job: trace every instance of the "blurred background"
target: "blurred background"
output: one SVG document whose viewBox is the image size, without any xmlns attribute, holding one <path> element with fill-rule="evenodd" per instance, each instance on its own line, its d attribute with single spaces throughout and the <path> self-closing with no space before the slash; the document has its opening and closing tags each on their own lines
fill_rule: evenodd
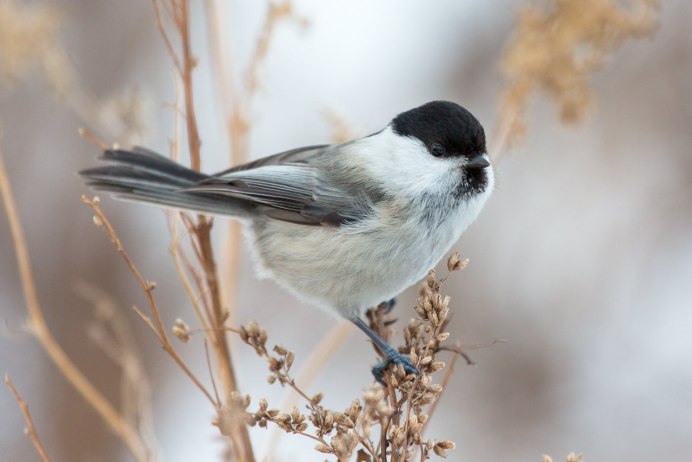
<svg viewBox="0 0 692 462">
<path fill-rule="evenodd" d="M 672 0 L 664 2 L 658 32 L 651 38 L 626 42 L 592 78 L 596 105 L 583 125 L 562 127 L 550 100 L 540 97 L 531 105 L 528 136 L 497 165 L 497 189 L 480 217 L 455 247 L 472 263 L 447 284 L 454 315 L 451 332 L 469 346 L 505 339 L 506 343 L 469 351 L 477 366 L 458 366 L 428 433 L 457 442 L 449 460 L 538 460 L 545 453 L 560 461 L 569 451 L 583 452 L 587 461 L 689 461 L 692 456 L 692 160 L 692 3 Z M 98 312 L 88 293 L 96 287 L 110 296 L 126 316 L 151 384 L 154 429 L 161 456 L 165 461 L 218 460 L 225 446 L 211 422 L 213 411 L 128 308 L 145 305 L 141 291 L 78 197 L 88 192 L 74 172 L 93 164 L 99 150 L 76 133 L 84 125 L 109 142 L 136 143 L 166 153 L 172 136 L 175 87 L 168 55 L 156 29 L 151 4 L 145 1 L 54 0 L 25 43 L 0 40 L 0 141 L 25 230 L 41 302 L 55 336 L 90 379 L 116 403 L 121 403 L 120 370 L 94 339 Z M 331 141 L 335 129 L 325 113 L 338 114 L 356 137 L 379 129 L 397 113 L 433 99 L 455 100 L 471 110 L 491 132 L 505 85 L 498 67 L 521 0 L 371 2 L 363 0 L 320 2 L 294 0 L 293 7 L 302 19 L 279 24 L 260 74 L 261 85 L 251 112 L 250 156 L 254 158 L 298 146 Z M 10 374 L 29 405 L 44 445 L 55 461 L 129 461 L 123 446 L 62 377 L 25 327 L 26 312 L 6 216 L 0 213 L 0 372 Z M 194 327 L 194 320 L 170 260 L 165 215 L 155 209 L 102 198 L 103 207 L 144 275 L 157 283 L 156 294 L 169 326 L 179 316 Z M 271 340 L 295 351 L 297 368 L 336 320 L 295 300 L 271 282 L 257 280 L 244 253 L 236 298 L 239 307 L 237 324 L 255 319 L 269 331 Z M 202 3 L 193 10 L 194 49 L 200 60 L 195 80 L 205 171 L 219 170 L 229 163 L 229 147 L 210 62 Z M 376 359 L 364 336 L 354 333 L 307 390 L 324 392 L 327 406 L 342 409 L 371 384 L 369 368 Z M 265 2 L 229 1 L 220 20 L 235 74 L 240 73 L 251 55 L 266 12 Z M 0 461 L 39 460 L 23 430 L 22 414 L 8 391 L 0 390 Z M 266 383 L 266 364 L 244 345 L 234 345 L 242 391 L 280 406 L 285 390 Z M 0 38 L 28 20 L 30 8 L 46 8 L 40 1 L 0 1 Z M 311 441 L 283 437 L 276 461 L 320 461 Z M 201 340 L 178 348 L 200 375 L 206 377 Z M 414 287 L 398 298 L 398 328 L 413 315 Z M 33 57 L 31 41 L 48 44 L 52 62 Z M 266 446 L 270 431 L 251 429 L 256 447 Z"/>
</svg>

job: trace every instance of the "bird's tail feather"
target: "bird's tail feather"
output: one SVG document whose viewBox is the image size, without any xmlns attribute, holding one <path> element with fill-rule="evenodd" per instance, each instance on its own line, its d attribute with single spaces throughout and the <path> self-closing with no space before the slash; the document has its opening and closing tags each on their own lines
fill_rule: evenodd
<svg viewBox="0 0 692 462">
<path fill-rule="evenodd" d="M 251 206 L 236 199 L 216 194 L 203 194 L 185 191 L 210 177 L 205 174 L 191 170 L 157 153 L 138 147 L 131 150 L 106 150 L 102 157 L 109 165 L 83 170 L 78 173 L 86 179 L 86 184 L 94 189 L 113 193 L 115 197 L 169 207 L 216 214 L 236 216 L 246 216 Z"/>
</svg>

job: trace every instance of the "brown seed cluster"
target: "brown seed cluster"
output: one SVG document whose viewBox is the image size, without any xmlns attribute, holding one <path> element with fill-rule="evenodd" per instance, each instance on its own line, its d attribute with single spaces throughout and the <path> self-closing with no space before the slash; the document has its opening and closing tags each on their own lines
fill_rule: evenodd
<svg viewBox="0 0 692 462">
<path fill-rule="evenodd" d="M 189 327 L 181 318 L 177 318 L 172 328 L 172 332 L 181 342 L 186 343 L 190 340 L 191 336 L 191 332 Z"/>
<path fill-rule="evenodd" d="M 291 370 L 295 357 L 291 351 L 279 345 L 269 348 L 267 332 L 252 321 L 237 331 L 241 339 L 267 361 L 271 373 L 267 381 L 293 388 L 306 402 L 306 413 L 293 406 L 289 413 L 270 407 L 265 399 L 260 399 L 256 411 L 248 413 L 249 397 L 239 398 L 234 413 L 241 409 L 248 424 L 265 428 L 271 423 L 288 433 L 301 435 L 315 441 L 315 451 L 335 457 L 337 461 L 349 461 L 354 455 L 359 462 L 402 462 L 410 460 L 428 460 L 433 456 L 446 457 L 449 450 L 454 448 L 454 442 L 425 437 L 426 426 L 434 410 L 434 403 L 440 398 L 444 387 L 434 379 L 434 375 L 446 367 L 445 362 L 437 359 L 442 343 L 451 336 L 445 329 L 448 323 L 450 298 L 440 291 L 452 272 L 463 269 L 468 262 L 455 253 L 447 262 L 448 274 L 441 279 L 431 270 L 422 286 L 414 310 L 417 316 L 404 327 L 404 343 L 398 350 L 409 355 L 418 370 L 418 374 L 407 374 L 399 364 L 385 372 L 386 387 L 376 383 L 369 388 L 343 412 L 324 407 L 322 393 L 310 396 L 299 387 L 291 375 Z M 369 313 L 370 324 L 381 336 L 389 336 L 391 323 L 384 307 L 380 306 Z M 187 330 L 177 322 L 177 330 L 183 335 Z"/>
<path fill-rule="evenodd" d="M 252 321 L 245 326 L 240 326 L 239 335 L 242 341 L 254 348 L 258 355 L 265 357 L 267 355 L 266 344 L 268 337 L 266 330 L 260 328 L 255 321 Z"/>
</svg>

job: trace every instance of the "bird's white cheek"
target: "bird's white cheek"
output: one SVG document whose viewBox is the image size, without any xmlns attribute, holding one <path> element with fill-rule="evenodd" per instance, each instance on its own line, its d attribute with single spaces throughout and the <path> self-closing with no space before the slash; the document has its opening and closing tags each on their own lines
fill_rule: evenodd
<svg viewBox="0 0 692 462">
<path fill-rule="evenodd" d="M 453 167 L 452 163 L 441 159 L 433 158 L 420 140 L 414 138 L 404 137 L 389 133 L 381 140 L 386 146 L 376 164 L 372 165 L 372 173 L 387 172 L 387 184 L 393 189 L 403 194 L 426 191 L 433 189 L 446 182 Z"/>
</svg>

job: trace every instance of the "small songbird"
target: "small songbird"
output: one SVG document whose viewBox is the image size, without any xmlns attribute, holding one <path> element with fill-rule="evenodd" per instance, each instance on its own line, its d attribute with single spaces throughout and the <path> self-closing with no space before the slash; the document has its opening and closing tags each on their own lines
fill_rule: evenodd
<svg viewBox="0 0 692 462">
<path fill-rule="evenodd" d="M 254 254 L 258 275 L 272 279 L 301 298 L 349 319 L 365 332 L 383 353 L 385 359 L 372 370 L 379 382 L 389 364 L 401 364 L 408 373 L 417 372 L 411 360 L 383 341 L 361 318 L 365 310 L 391 299 L 422 278 L 448 251 L 478 214 L 492 191 L 494 182 L 493 171 L 487 154 L 484 130 L 479 122 L 469 111 L 452 102 L 434 101 L 397 115 L 385 128 L 371 135 L 341 144 L 307 146 L 276 154 L 211 175 L 191 170 L 163 156 L 142 148 L 106 150 L 102 157 L 109 165 L 80 171 L 90 187 L 114 193 L 115 197 L 167 207 L 234 217 L 244 222 L 248 244 Z"/>
</svg>

